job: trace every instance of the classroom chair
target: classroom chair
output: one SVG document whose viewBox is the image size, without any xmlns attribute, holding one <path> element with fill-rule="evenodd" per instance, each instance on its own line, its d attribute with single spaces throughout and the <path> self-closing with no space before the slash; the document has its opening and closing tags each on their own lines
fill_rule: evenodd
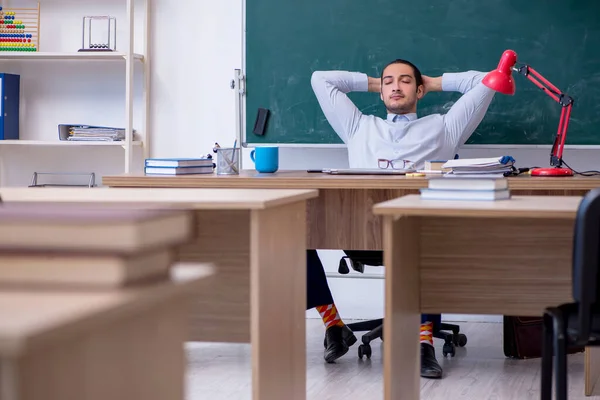
<svg viewBox="0 0 600 400">
<path fill-rule="evenodd" d="M 545 310 L 543 318 L 544 322 L 543 332 L 542 359 L 541 396 L 542 400 L 552 400 L 552 393 L 553 354 L 555 359 L 555 391 L 557 400 L 567 400 L 567 350 L 575 346 L 588 346 L 599 345 L 600 335 L 600 297 L 598 292 L 600 287 L 600 276 L 599 272 L 600 260 L 600 188 L 589 191 L 583 198 L 578 208 L 575 222 L 572 259 L 572 291 L 573 303 L 566 303 L 556 307 L 550 307 Z"/>
<path fill-rule="evenodd" d="M 354 251 L 344 250 L 345 256 L 341 258 L 338 269 L 339 274 L 348 274 L 351 268 L 357 272 L 364 273 L 364 265 L 377 266 L 383 266 L 383 251 Z M 370 342 L 378 338 L 383 339 L 383 318 L 361 322 L 346 325 L 354 332 L 369 331 L 361 337 L 362 343 L 358 348 L 358 355 L 361 359 L 364 357 L 370 358 L 372 353 Z M 464 347 L 467 343 L 467 338 L 465 334 L 460 333 L 460 326 L 452 324 L 442 323 L 438 326 L 434 326 L 433 337 L 444 340 L 443 353 L 444 358 L 448 355 L 455 357 L 455 346 Z"/>
</svg>

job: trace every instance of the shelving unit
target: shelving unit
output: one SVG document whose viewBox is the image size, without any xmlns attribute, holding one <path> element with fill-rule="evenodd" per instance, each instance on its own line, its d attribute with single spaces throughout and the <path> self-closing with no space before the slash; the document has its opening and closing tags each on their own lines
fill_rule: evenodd
<svg viewBox="0 0 600 400">
<path fill-rule="evenodd" d="M 124 147 L 126 146 L 125 142 L 119 141 L 106 142 L 98 141 L 93 142 L 91 141 L 68 141 L 54 140 L 50 141 L 36 140 L 0 140 L 0 146 L 47 146 L 61 146 L 65 147 L 72 146 L 78 147 L 85 146 L 113 146 L 111 147 L 119 146 Z M 131 144 L 133 146 L 142 146 L 144 142 L 140 141 L 132 141 Z"/>
<path fill-rule="evenodd" d="M 40 51 L 32 52 L 0 51 L 0 62 L 7 61 L 21 63 L 27 63 L 35 61 L 80 62 L 125 62 L 125 122 L 126 140 L 117 142 L 65 141 L 57 140 L 0 140 L 0 148 L 15 146 L 45 146 L 50 147 L 59 146 L 63 148 L 71 146 L 78 148 L 85 147 L 98 147 L 99 149 L 109 147 L 122 147 L 124 151 L 124 173 L 131 172 L 133 159 L 132 149 L 142 147 L 143 158 L 149 157 L 149 98 L 150 82 L 148 57 L 149 51 L 149 26 L 150 20 L 148 0 L 143 0 L 143 54 L 134 53 L 135 36 L 134 31 L 134 4 L 136 0 L 124 0 L 126 4 L 126 22 L 120 26 L 126 26 L 125 34 L 130 36 L 127 47 L 115 52 L 52 52 L 44 51 L 44 42 L 53 40 L 47 36 L 42 35 L 40 46 Z M 134 67 L 135 63 L 140 63 L 142 67 L 143 80 L 142 117 L 142 126 L 135 131 L 140 135 L 141 140 L 133 140 L 133 124 L 134 98 L 133 93 Z M 42 2 L 41 14 L 44 14 L 44 6 L 51 6 L 52 0 Z M 120 43 L 126 42 L 120 39 Z"/>
</svg>

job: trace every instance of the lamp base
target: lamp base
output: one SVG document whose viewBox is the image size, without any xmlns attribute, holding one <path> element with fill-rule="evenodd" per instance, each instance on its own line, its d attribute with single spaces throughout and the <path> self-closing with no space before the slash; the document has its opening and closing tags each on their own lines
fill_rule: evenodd
<svg viewBox="0 0 600 400">
<path fill-rule="evenodd" d="M 551 176 L 555 177 L 566 176 L 573 176 L 573 170 L 566 168 L 562 168 L 555 167 L 551 168 L 535 168 L 531 170 L 531 176 Z"/>
</svg>

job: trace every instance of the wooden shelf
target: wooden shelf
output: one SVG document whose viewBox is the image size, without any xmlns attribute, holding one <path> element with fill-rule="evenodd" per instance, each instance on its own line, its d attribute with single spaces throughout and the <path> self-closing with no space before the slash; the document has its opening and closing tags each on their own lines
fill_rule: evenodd
<svg viewBox="0 0 600 400">
<path fill-rule="evenodd" d="M 124 146 L 126 145 L 125 141 L 116 141 L 108 142 L 96 141 L 98 142 L 90 141 L 69 141 L 53 140 L 49 141 L 35 140 L 0 140 L 0 146 L 5 145 L 19 145 L 42 146 L 114 146 Z M 131 146 L 141 146 L 142 142 L 140 141 L 133 141 Z"/>
<path fill-rule="evenodd" d="M 85 60 L 114 61 L 125 60 L 127 56 L 125 53 L 119 52 L 7 52 L 0 52 L 0 60 Z M 134 59 L 140 61 L 144 62 L 144 56 L 140 54 L 134 54 Z"/>
</svg>

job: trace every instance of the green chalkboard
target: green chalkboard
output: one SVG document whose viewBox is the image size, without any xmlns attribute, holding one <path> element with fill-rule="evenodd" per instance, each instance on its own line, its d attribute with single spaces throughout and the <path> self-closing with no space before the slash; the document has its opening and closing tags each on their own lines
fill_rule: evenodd
<svg viewBox="0 0 600 400">
<path fill-rule="evenodd" d="M 567 144 L 600 145 L 600 0 L 549 0 L 545 1 L 519 0 L 297 0 L 246 0 L 246 143 L 325 144 L 342 143 L 325 119 L 310 86 L 312 71 L 337 69 L 364 72 L 371 76 L 380 76 L 382 67 L 394 58 L 405 58 L 416 64 L 425 75 L 433 76 L 466 70 L 494 70 L 505 48 L 516 50 L 520 62 L 529 64 L 557 87 L 575 99 L 567 139 Z M 485 118 L 468 142 L 472 144 L 551 144 L 556 133 L 561 107 L 523 76 L 515 75 L 517 93 L 513 96 L 497 94 Z M 459 98 L 459 93 L 429 93 L 418 105 L 418 116 L 444 112 Z M 385 116 L 385 109 L 378 95 L 371 93 L 351 93 L 350 96 L 364 113 Z M 259 106 L 271 110 L 269 123 L 263 137 L 252 132 Z"/>
</svg>

